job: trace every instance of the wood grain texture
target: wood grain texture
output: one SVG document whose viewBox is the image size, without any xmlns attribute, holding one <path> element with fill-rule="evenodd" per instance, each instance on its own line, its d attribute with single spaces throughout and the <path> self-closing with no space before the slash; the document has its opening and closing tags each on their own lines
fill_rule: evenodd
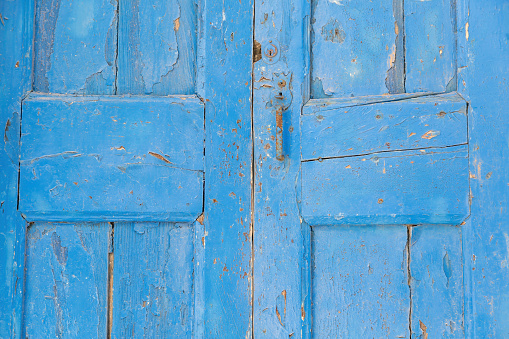
<svg viewBox="0 0 509 339">
<path fill-rule="evenodd" d="M 414 0 L 404 1 L 405 27 L 405 62 L 406 66 L 405 81 L 406 91 L 410 93 L 426 91 L 443 92 L 456 89 L 456 0 L 430 0 L 426 1 Z"/>
<path fill-rule="evenodd" d="M 69 0 L 42 0 L 36 1 L 35 38 L 34 51 L 35 55 L 34 70 L 34 89 L 41 92 L 87 94 L 115 94 L 115 81 L 117 30 L 117 2 L 109 0 L 75 1 Z"/>
<path fill-rule="evenodd" d="M 24 323 L 26 327 L 26 336 L 30 338 L 69 338 L 73 337 L 90 338 L 106 338 L 107 301 L 108 247 L 110 226 L 106 223 L 92 224 L 62 224 L 36 223 L 29 227 L 27 235 L 27 251 Z"/>
<path fill-rule="evenodd" d="M 149 99 L 135 98 L 44 96 L 34 95 L 24 101 L 24 112 L 20 183 L 20 209 L 29 219 L 58 220 L 141 220 L 154 220 L 191 221 L 202 213 L 203 161 L 204 134 L 203 129 L 203 106 L 196 97 L 157 98 Z"/>
<path fill-rule="evenodd" d="M 205 261 L 201 263 L 205 289 L 203 293 L 202 302 L 204 321 L 200 330 L 205 338 L 224 337 L 239 338 L 250 337 L 252 332 L 251 321 L 252 307 L 251 286 L 251 264 L 252 252 L 250 236 L 252 231 L 251 216 L 251 178 L 252 173 L 251 100 L 253 36 L 253 19 L 254 1 L 248 0 L 200 1 L 203 9 L 199 26 L 204 28 L 199 40 L 198 69 L 203 71 L 197 78 L 199 95 L 204 99 L 206 110 L 205 128 L 206 134 L 204 208 L 203 233 L 199 236 Z"/>
<path fill-rule="evenodd" d="M 403 22 L 402 1 L 394 0 L 386 0 L 373 2 L 345 0 L 347 1 L 313 0 L 312 5 L 312 49 L 311 76 L 312 80 L 311 93 L 312 98 L 339 97 L 344 97 L 390 93 L 404 93 Z"/>
<path fill-rule="evenodd" d="M 456 92 L 442 95 L 421 97 L 407 100 L 392 101 L 383 103 L 342 108 L 336 108 L 332 105 L 321 108 L 315 106 L 311 107 L 304 106 L 303 110 L 304 114 L 312 110 L 312 115 L 303 115 L 301 119 L 302 147 L 302 160 L 365 154 L 373 152 L 449 146 L 467 143 L 467 104 Z"/>
<path fill-rule="evenodd" d="M 125 223 L 115 223 L 114 250 L 113 295 L 113 319 L 112 338 L 159 338 L 191 338 L 193 321 L 193 244 L 194 232 L 192 227 L 188 224 L 127 222 Z"/>
<path fill-rule="evenodd" d="M 303 102 L 309 98 L 309 83 L 302 72 L 309 71 L 309 67 L 305 67 L 305 63 L 309 58 L 309 37 L 301 34 L 310 32 L 308 24 L 311 12 L 310 1 L 255 1 L 255 40 L 261 44 L 262 58 L 254 64 L 253 114 L 254 132 L 254 228 L 254 313 L 253 329 L 255 338 L 296 338 L 301 336 L 301 331 L 310 317 L 310 311 L 303 316 L 303 296 L 310 294 L 300 276 L 306 254 L 303 244 L 303 228 L 299 214 L 298 202 L 300 194 L 298 183 L 299 176 L 300 132 L 299 118 Z M 287 108 L 282 113 L 282 148 L 284 161 L 276 160 L 276 111 L 273 102 Z M 263 52 L 272 47 L 269 41 L 278 42 L 279 60 L 272 63 Z"/>
<path fill-rule="evenodd" d="M 462 57 L 459 64 L 459 90 L 469 102 L 470 165 L 472 198 L 472 216 L 462 228 L 465 284 L 465 311 L 466 337 L 471 338 L 500 338 L 507 337 L 509 333 L 509 256 L 509 232 L 507 228 L 509 221 L 509 192 L 508 188 L 509 174 L 507 167 L 509 160 L 509 148 L 507 142 L 509 119 L 509 97 L 506 92 L 509 87 L 509 73 L 507 56 L 509 52 L 508 38 L 509 34 L 509 5 L 503 1 L 471 2 L 459 2 L 458 39 Z"/>
<path fill-rule="evenodd" d="M 439 149 L 380 153 L 367 156 L 341 158 L 306 162 L 302 163 L 302 216 L 310 225 L 327 224 L 420 224 L 425 223 L 459 225 L 469 214 L 469 187 L 467 167 L 468 163 L 468 151 L 466 145 Z"/>
<path fill-rule="evenodd" d="M 0 1 L 0 70 L 0 125 L 3 131 L 0 148 L 0 292 L 0 338 L 24 338 L 22 323 L 23 311 L 23 306 L 25 250 L 25 238 L 26 224 L 17 211 L 17 193 L 19 148 L 21 109 L 21 98 L 31 89 L 32 79 L 32 50 L 34 26 L 34 2 L 28 1 Z"/>
<path fill-rule="evenodd" d="M 165 1 L 161 0 L 148 2 L 136 0 L 119 1 L 118 80 L 118 93 L 166 95 L 173 94 L 195 94 L 195 80 L 197 37 L 197 14 L 198 8 L 196 0 L 177 0 Z"/>
<path fill-rule="evenodd" d="M 407 282 L 407 229 L 403 226 L 323 226 L 325 227 L 313 227 L 313 337 L 320 338 L 409 338 L 409 325 L 410 291 Z"/>
<path fill-rule="evenodd" d="M 447 338 L 464 338 L 463 308 L 463 277 L 461 228 L 448 226 L 426 226 L 411 227 L 410 263 L 412 306 L 411 317 L 412 337 Z"/>
</svg>

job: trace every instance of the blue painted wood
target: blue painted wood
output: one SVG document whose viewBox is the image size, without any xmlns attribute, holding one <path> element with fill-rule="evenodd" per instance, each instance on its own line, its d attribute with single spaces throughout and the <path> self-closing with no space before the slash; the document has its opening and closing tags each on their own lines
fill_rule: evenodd
<svg viewBox="0 0 509 339">
<path fill-rule="evenodd" d="M 509 124 L 509 116 L 507 112 L 509 101 L 507 94 L 509 71 L 507 65 L 509 25 L 509 6 L 505 1 L 470 2 L 458 2 L 458 44 L 461 57 L 458 61 L 458 89 L 469 102 L 469 127 L 471 187 L 472 194 L 471 217 L 462 228 L 465 287 L 465 324 L 467 338 L 502 338 L 508 336 L 509 330 L 509 285 L 509 232 L 507 228 L 509 221 L 508 205 L 509 198 L 507 165 L 509 158 L 509 149 L 507 145 L 507 132 Z"/>
<path fill-rule="evenodd" d="M 315 105 L 311 107 L 304 106 L 303 110 L 304 114 L 311 112 L 313 114 L 301 116 L 302 148 L 302 160 L 365 154 L 374 152 L 449 146 L 467 143 L 467 118 L 466 114 L 467 104 L 456 92 L 442 95 L 421 97 L 407 100 L 400 100 L 368 105 L 354 106 L 346 108 L 337 108 L 333 105 L 322 107 Z"/>
<path fill-rule="evenodd" d="M 349 338 L 353 337 L 366 338 L 409 338 L 409 324 L 410 290 L 407 281 L 407 229 L 403 226 L 328 226 L 324 227 L 313 227 L 313 338 Z"/>
<path fill-rule="evenodd" d="M 200 1 L 203 15 L 198 24 L 204 30 L 199 40 L 198 69 L 204 72 L 197 77 L 199 95 L 204 99 L 206 116 L 205 125 L 206 134 L 204 208 L 203 232 L 200 236 L 204 260 L 201 264 L 205 288 L 201 298 L 204 318 L 200 333 L 206 338 L 249 338 L 252 333 L 252 290 L 251 270 L 252 258 L 251 237 L 254 226 L 251 219 L 252 152 L 251 107 L 253 37 L 253 20 L 254 0 L 226 0 L 222 1 Z"/>
<path fill-rule="evenodd" d="M 3 133 L 0 149 L 0 299 L 0 338 L 25 338 L 22 325 L 24 280 L 25 266 L 25 222 L 16 211 L 17 205 L 17 192 L 19 148 L 19 127 L 21 112 L 21 97 L 31 88 L 32 80 L 32 56 L 34 3 L 30 1 L 0 1 L 0 80 L 0 124 Z"/>
<path fill-rule="evenodd" d="M 321 161 L 302 162 L 302 216 L 310 225 L 337 224 L 448 224 L 459 225 L 469 214 L 469 187 L 467 167 L 468 163 L 468 150 L 466 146 L 457 146 L 441 149 L 435 149 L 381 153 L 365 156 L 330 159 Z"/>
<path fill-rule="evenodd" d="M 464 338 L 463 306 L 463 277 L 461 227 L 423 225 L 411 228 L 410 262 L 409 267 L 412 304 L 411 319 L 412 337 L 447 338 Z"/>
<path fill-rule="evenodd" d="M 404 1 L 405 45 L 405 63 L 406 67 L 405 78 L 406 91 L 410 93 L 426 91 L 442 92 L 456 89 L 456 43 L 455 39 L 456 23 L 456 0 L 430 0 L 424 1 L 410 0 Z"/>
<path fill-rule="evenodd" d="M 151 1 L 128 0 L 119 2 L 119 29 L 118 80 L 118 93 L 167 95 L 172 94 L 195 94 L 195 83 L 197 36 L 197 2 L 193 0 Z"/>
<path fill-rule="evenodd" d="M 34 89 L 41 92 L 60 93 L 107 94 L 115 94 L 115 81 L 117 29 L 117 2 L 108 0 L 95 0 L 86 2 L 67 0 L 36 0 L 34 59 Z"/>
<path fill-rule="evenodd" d="M 192 96 L 146 99 L 134 97 L 81 97 L 32 95 L 24 101 L 20 182 L 20 211 L 30 220 L 110 220 L 157 220 L 192 221 L 202 212 L 203 180 L 203 106 L 197 98 Z"/>
<path fill-rule="evenodd" d="M 298 188 L 300 143 L 300 126 L 299 121 L 302 105 L 309 97 L 309 80 L 303 72 L 310 69 L 305 67 L 306 59 L 309 63 L 310 41 L 308 36 L 301 36 L 311 17 L 311 7 L 308 1 L 255 1 L 255 40 L 260 43 L 262 59 L 254 63 L 253 109 L 254 145 L 254 209 L 253 213 L 255 230 L 253 235 L 254 263 L 253 329 L 255 338 L 299 338 L 311 314 L 303 303 L 303 295 L 312 295 L 300 276 L 307 271 L 303 266 L 306 250 L 303 246 L 306 225 L 301 225 L 298 204 L 300 192 Z M 276 159 L 276 113 L 269 103 L 278 97 L 281 91 L 283 99 L 279 99 L 289 107 L 282 113 L 283 162 Z M 278 49 L 279 59 L 271 61 L 265 54 L 273 47 L 269 41 L 273 41 Z"/>
<path fill-rule="evenodd" d="M 193 243 L 194 233 L 191 224 L 123 222 L 114 224 L 114 248 L 113 295 L 112 338 L 162 337 L 191 338 L 193 321 Z"/>
<path fill-rule="evenodd" d="M 110 226 L 106 223 L 92 224 L 63 224 L 37 223 L 29 226 L 27 237 L 27 251 L 24 323 L 26 327 L 26 338 L 106 338 L 107 322 L 107 291 L 108 263 L 108 247 Z"/>
<path fill-rule="evenodd" d="M 403 7 L 401 1 L 395 0 L 371 1 L 316 0 L 312 2 L 312 52 L 311 75 L 312 79 L 311 94 L 312 98 L 343 97 L 384 94 L 389 93 L 404 93 Z"/>
</svg>

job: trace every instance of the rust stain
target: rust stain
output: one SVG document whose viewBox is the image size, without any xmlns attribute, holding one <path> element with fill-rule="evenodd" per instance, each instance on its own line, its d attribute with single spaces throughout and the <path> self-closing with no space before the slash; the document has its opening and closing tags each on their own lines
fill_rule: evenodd
<svg viewBox="0 0 509 339">
<path fill-rule="evenodd" d="M 381 204 L 385 201 L 381 198 L 380 199 L 379 198 L 377 202 L 379 203 L 377 204 Z"/>
<path fill-rule="evenodd" d="M 428 338 L 427 329 L 426 325 L 419 320 L 419 324 L 420 328 L 423 333 L 422 337 L 423 339 L 427 339 Z"/>
<path fill-rule="evenodd" d="M 301 307 L 301 320 L 304 321 L 305 319 L 306 314 L 305 311 L 303 304 Z"/>
<path fill-rule="evenodd" d="M 121 147 L 112 147 L 109 149 L 114 150 L 125 150 L 124 146 L 119 146 Z"/>
<path fill-rule="evenodd" d="M 281 316 L 276 306 L 276 314 L 281 325 L 282 326 L 284 326 L 282 322 Z"/>
<path fill-rule="evenodd" d="M 414 132 L 410 133 L 408 137 L 410 137 L 416 135 L 416 133 L 412 133 Z"/>
<path fill-rule="evenodd" d="M 197 222 L 199 222 L 202 226 L 204 223 L 204 214 L 202 214 L 197 218 Z"/>
<path fill-rule="evenodd" d="M 422 136 L 420 137 L 423 139 L 427 139 L 429 140 L 440 135 L 440 133 L 439 131 L 435 131 L 431 130 L 427 132 Z"/>
<path fill-rule="evenodd" d="M 157 153 L 149 151 L 148 154 L 157 158 L 158 159 L 170 164 L 172 164 L 168 159 L 161 155 Z"/>
</svg>

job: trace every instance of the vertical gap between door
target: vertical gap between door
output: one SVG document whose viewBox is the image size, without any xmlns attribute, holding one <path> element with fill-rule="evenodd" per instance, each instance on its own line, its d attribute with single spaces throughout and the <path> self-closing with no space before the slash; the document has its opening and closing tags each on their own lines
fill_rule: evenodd
<svg viewBox="0 0 509 339">
<path fill-rule="evenodd" d="M 255 199 L 254 201 L 255 183 L 255 153 L 254 136 L 255 138 L 254 129 L 254 56 L 255 36 L 256 0 L 253 0 L 252 25 L 252 45 L 251 68 L 251 134 L 251 192 L 250 215 L 250 229 L 251 251 L 251 287 L 251 296 L 250 300 L 251 312 L 251 338 L 254 338 L 254 256 L 255 254 L 254 239 Z"/>
<path fill-rule="evenodd" d="M 407 225 L 407 243 L 406 247 L 407 265 L 407 282 L 409 289 L 409 315 L 408 322 L 409 334 L 409 338 L 412 339 L 412 300 L 411 271 L 410 267 L 411 261 L 411 238 L 412 230 L 411 225 Z"/>
<path fill-rule="evenodd" d="M 112 326 L 113 316 L 113 279 L 114 257 L 114 223 L 110 222 L 110 227 L 108 249 L 108 268 L 107 291 L 107 339 L 111 339 Z"/>
</svg>

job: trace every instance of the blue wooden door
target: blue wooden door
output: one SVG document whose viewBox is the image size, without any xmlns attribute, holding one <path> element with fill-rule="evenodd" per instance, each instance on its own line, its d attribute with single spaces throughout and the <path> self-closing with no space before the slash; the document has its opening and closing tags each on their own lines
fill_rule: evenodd
<svg viewBox="0 0 509 339">
<path fill-rule="evenodd" d="M 423 338 L 508 337 L 507 326 L 500 323 L 507 314 L 507 287 L 506 254 L 507 188 L 488 188 L 495 200 L 488 199 L 482 185 L 500 170 L 499 186 L 508 172 L 499 167 L 508 157 L 505 141 L 502 153 L 495 151 L 503 140 L 488 131 L 507 131 L 507 116 L 500 93 L 507 89 L 507 81 L 491 73 L 508 74 L 501 62 L 508 59 L 507 46 L 507 2 L 494 0 L 483 10 L 467 1 L 432 0 L 422 1 L 279 0 L 255 2 L 255 49 L 253 109 L 255 178 L 254 203 L 254 333 L 256 338 Z M 483 267 L 492 262 L 491 279 L 476 270 L 477 253 L 497 253 L 498 261 L 484 254 Z M 480 133 L 488 139 L 484 156 L 478 154 Z M 490 233 L 498 235 L 498 250 L 488 248 Z M 498 54 L 504 49 L 504 57 L 495 57 L 493 65 L 484 64 L 491 54 Z M 496 12 L 497 23 L 489 23 L 481 16 Z M 497 32 L 488 34 L 490 43 L 480 41 L 489 28 Z M 490 162 L 489 174 L 481 169 L 483 160 Z M 476 19 L 476 39 L 472 35 L 472 14 Z M 484 197 L 477 203 L 475 190 Z M 496 119 L 487 107 L 496 109 Z M 482 120 L 482 132 L 475 127 Z M 482 206 L 492 211 L 485 214 Z"/>
<path fill-rule="evenodd" d="M 8 228 L 15 231 L 2 245 L 9 258 L 5 268 L 10 304 L 3 313 L 0 338 L 197 338 L 222 336 L 243 337 L 250 333 L 250 249 L 251 141 L 250 97 L 252 40 L 251 18 L 253 4 L 233 2 L 217 4 L 194 0 L 146 1 L 119 0 L 61 1 L 36 0 L 1 3 L 2 44 L 10 52 L 2 53 L 2 78 L 13 76 L 12 84 L 2 83 L 2 119 L 6 117 L 4 138 L 7 157 L 1 160 L 8 188 L 1 199 Z M 18 72 L 10 73 L 12 60 Z"/>
</svg>

